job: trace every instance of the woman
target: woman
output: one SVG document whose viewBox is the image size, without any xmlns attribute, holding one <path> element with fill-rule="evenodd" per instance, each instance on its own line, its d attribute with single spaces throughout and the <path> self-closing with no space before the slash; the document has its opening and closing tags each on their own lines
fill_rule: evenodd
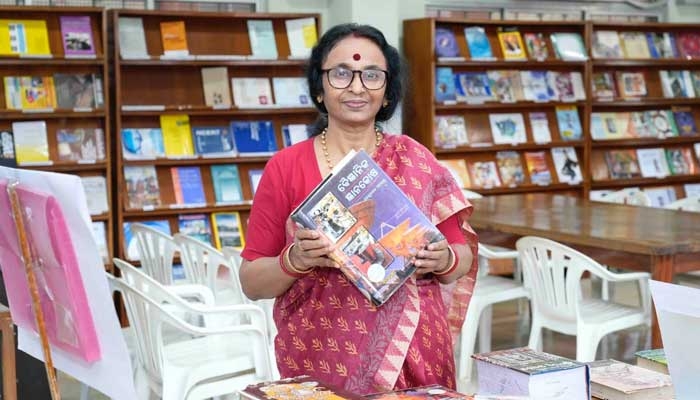
<svg viewBox="0 0 700 400">
<path fill-rule="evenodd" d="M 449 173 L 439 165 L 429 151 L 407 136 L 385 134 L 375 127 L 376 122 L 389 119 L 399 103 L 402 93 L 402 70 L 398 53 L 375 27 L 347 24 L 330 29 L 313 49 L 307 73 L 310 93 L 322 115 L 315 125 L 312 138 L 280 151 L 268 162 L 256 193 L 250 217 L 240 276 L 244 292 L 252 299 L 276 297 L 274 317 L 279 332 L 275 340 L 277 364 L 283 377 L 307 374 L 360 394 L 438 383 L 454 389 L 455 380 L 452 338 L 459 332 L 471 294 L 476 273 L 476 236 L 466 221 L 472 209 Z M 333 245 L 315 230 L 296 229 L 288 217 L 292 211 L 351 149 L 365 149 L 394 180 L 408 179 L 413 184 L 400 186 L 437 226 L 447 239 L 431 244 L 416 255 L 417 272 L 382 306 L 374 308 L 346 278 L 328 256 Z"/>
</svg>

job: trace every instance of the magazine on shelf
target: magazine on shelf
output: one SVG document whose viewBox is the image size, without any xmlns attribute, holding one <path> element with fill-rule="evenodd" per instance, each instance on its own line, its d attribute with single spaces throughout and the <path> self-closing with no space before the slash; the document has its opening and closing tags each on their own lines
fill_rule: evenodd
<svg viewBox="0 0 700 400">
<path fill-rule="evenodd" d="M 253 58 L 262 59 L 277 59 L 278 56 L 273 25 L 271 20 L 261 19 L 249 19 L 246 21 L 251 51 Z"/>
<path fill-rule="evenodd" d="M 557 147 L 551 148 L 551 152 L 558 179 L 560 183 L 578 184 L 583 180 L 579 162 L 578 160 L 576 151 L 574 147 Z"/>
<path fill-rule="evenodd" d="M 62 39 L 64 54 L 67 58 L 71 57 L 88 56 L 95 56 L 95 50 L 90 16 L 60 16 L 59 21 Z"/>
<path fill-rule="evenodd" d="M 524 33 L 524 39 L 527 52 L 529 58 L 537 60 L 544 60 L 548 58 L 549 54 L 546 39 L 543 33 L 539 32 L 535 33 L 531 32 L 529 33 Z"/>
<path fill-rule="evenodd" d="M 291 218 L 302 227 L 319 230 L 337 249 L 330 255 L 350 281 L 375 305 L 383 305 L 416 270 L 411 257 L 430 243 L 439 241 L 445 238 L 393 181 L 372 159 L 365 151 L 349 153 L 292 213 Z"/>
<path fill-rule="evenodd" d="M 455 36 L 451 29 L 438 27 L 435 31 L 435 52 L 438 58 L 447 57 L 460 57 L 459 47 L 457 44 Z"/>
</svg>

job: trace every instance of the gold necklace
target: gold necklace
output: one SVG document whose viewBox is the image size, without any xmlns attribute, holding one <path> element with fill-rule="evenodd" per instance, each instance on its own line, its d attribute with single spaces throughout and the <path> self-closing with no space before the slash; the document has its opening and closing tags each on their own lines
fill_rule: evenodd
<svg viewBox="0 0 700 400">
<path fill-rule="evenodd" d="M 329 170 L 333 170 L 334 165 L 331 160 L 328 152 L 326 140 L 327 128 L 324 128 L 320 135 L 322 148 L 326 163 L 329 169 Z M 376 151 L 380 146 L 383 138 L 380 129 L 377 127 L 375 127 L 376 140 L 375 147 L 373 150 L 372 157 Z"/>
</svg>

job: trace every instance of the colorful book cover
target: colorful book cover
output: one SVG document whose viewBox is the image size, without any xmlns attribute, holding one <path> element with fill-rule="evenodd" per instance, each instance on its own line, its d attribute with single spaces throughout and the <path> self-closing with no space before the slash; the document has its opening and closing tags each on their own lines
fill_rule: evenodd
<svg viewBox="0 0 700 400">
<path fill-rule="evenodd" d="M 632 365 L 613 360 L 601 360 L 589 363 L 590 369 L 591 394 L 597 397 L 606 399 L 615 398 L 644 398 L 671 399 L 675 397 L 670 376 Z"/>
<path fill-rule="evenodd" d="M 206 204 L 206 199 L 202 183 L 201 171 L 199 166 L 183 166 L 179 167 L 173 167 L 170 169 L 171 173 L 173 188 L 176 204 L 185 205 L 191 205 L 202 206 Z"/>
<path fill-rule="evenodd" d="M 126 258 L 132 261 L 140 261 L 140 256 L 138 246 L 133 234 L 131 227 L 132 222 L 123 222 L 123 234 Z M 167 235 L 172 235 L 170 225 L 168 220 L 140 220 L 138 221 L 134 221 L 159 231 Z"/>
<path fill-rule="evenodd" d="M 456 96 L 455 79 L 451 67 L 437 67 L 435 70 L 436 77 L 435 98 L 436 102 L 456 101 Z"/>
<path fill-rule="evenodd" d="M 509 187 L 514 187 L 524 183 L 525 177 L 519 153 L 515 151 L 500 151 L 496 153 L 496 162 L 499 170 L 503 185 Z"/>
<path fill-rule="evenodd" d="M 486 73 L 489 79 L 489 85 L 494 96 L 497 100 L 503 103 L 513 103 L 519 101 L 524 100 L 524 95 L 519 72 L 514 70 L 491 70 Z"/>
<path fill-rule="evenodd" d="M 494 113 L 489 114 L 489 118 L 494 144 L 512 144 L 525 143 L 527 139 L 524 121 L 523 117 L 521 113 Z"/>
<path fill-rule="evenodd" d="M 95 77 L 93 74 L 64 74 L 56 73 L 53 78 L 55 87 L 58 108 L 67 109 L 89 109 L 96 108 L 95 93 Z M 100 78 L 99 84 L 102 83 Z"/>
<path fill-rule="evenodd" d="M 0 131 L 0 166 L 8 167 L 13 168 L 17 166 L 17 162 L 14 148 L 14 144 L 13 133 L 10 131 Z"/>
<path fill-rule="evenodd" d="M 532 112 L 528 113 L 530 124 L 533 140 L 536 144 L 545 144 L 551 142 L 551 134 L 549 126 L 549 121 L 547 113 L 543 112 Z"/>
<path fill-rule="evenodd" d="M 152 159 L 165 156 L 165 151 L 162 132 L 160 128 L 126 128 L 121 130 L 121 140 L 123 157 L 127 160 L 140 159 Z"/>
<path fill-rule="evenodd" d="M 522 38 L 519 31 L 515 28 L 501 28 L 497 33 L 502 53 L 504 59 L 509 60 L 526 60 L 527 58 Z"/>
<path fill-rule="evenodd" d="M 495 161 L 479 161 L 475 162 L 468 163 L 468 168 L 473 188 L 484 188 L 488 189 L 502 186 L 501 185 L 501 180 L 498 174 Z"/>
<path fill-rule="evenodd" d="M 282 126 L 282 133 L 283 143 L 285 147 L 288 147 L 301 142 L 309 138 L 308 126 L 305 124 L 286 124 Z"/>
<path fill-rule="evenodd" d="M 165 155 L 169 157 L 185 157 L 194 155 L 194 151 L 192 138 L 192 134 L 188 115 L 184 114 L 174 114 L 172 115 L 160 115 L 160 123 L 165 151 Z"/>
<path fill-rule="evenodd" d="M 559 132 L 562 139 L 567 141 L 574 140 L 582 140 L 582 129 L 577 107 L 575 106 L 557 106 L 555 108 L 557 119 Z"/>
<path fill-rule="evenodd" d="M 556 147 L 551 149 L 552 156 L 559 183 L 567 183 L 574 184 L 579 183 L 583 180 L 576 150 L 572 147 Z"/>
<path fill-rule="evenodd" d="M 241 250 L 245 245 L 243 231 L 240 214 L 237 212 L 220 212 L 212 214 L 212 222 L 213 234 L 216 248 L 220 250 L 224 247 L 232 247 Z"/>
<path fill-rule="evenodd" d="M 435 53 L 437 57 L 458 57 L 460 54 L 459 50 L 454 33 L 451 29 L 441 27 L 437 27 L 435 31 Z"/>
<path fill-rule="evenodd" d="M 426 245 L 445 238 L 423 213 L 364 151 L 351 153 L 331 172 L 291 214 L 291 219 L 309 229 L 318 229 L 336 246 L 331 258 L 339 264 L 341 270 L 374 305 L 382 305 L 414 272 L 413 256 Z"/>
<path fill-rule="evenodd" d="M 527 52 L 529 58 L 537 60 L 543 60 L 547 59 L 549 55 L 549 51 L 547 46 L 546 39 L 543 34 L 538 32 L 536 33 L 529 32 L 531 33 L 524 33 L 524 39 Z"/>
<path fill-rule="evenodd" d="M 317 30 L 315 18 L 311 17 L 305 18 L 291 19 L 285 20 L 286 30 L 290 53 L 290 57 L 295 58 L 301 58 L 305 59 L 309 57 L 311 53 L 311 50 L 317 41 Z"/>
<path fill-rule="evenodd" d="M 650 128 L 655 136 L 659 138 L 678 137 L 678 129 L 676 125 L 674 116 L 671 110 L 650 110 L 645 112 L 646 120 L 650 123 Z"/>
<path fill-rule="evenodd" d="M 278 59 L 278 54 L 272 21 L 270 20 L 249 19 L 246 21 L 251 51 L 253 58 L 260 59 Z"/>
<path fill-rule="evenodd" d="M 233 133 L 236 148 L 240 156 L 267 156 L 271 155 L 279 149 L 272 121 L 232 121 L 230 129 Z"/>
<path fill-rule="evenodd" d="M 456 95 L 457 100 L 472 103 L 482 103 L 486 101 L 494 99 L 493 93 L 491 89 L 489 79 L 487 73 L 483 72 L 469 72 L 465 73 L 459 73 L 454 75 Z"/>
<path fill-rule="evenodd" d="M 644 72 L 616 72 L 616 80 L 618 87 L 618 92 L 621 97 L 626 98 L 635 98 L 647 96 L 646 78 L 645 80 Z"/>
<path fill-rule="evenodd" d="M 683 107 L 681 108 L 673 108 L 672 110 L 678 131 L 680 136 L 696 136 L 698 132 L 692 111 L 689 107 Z"/>
<path fill-rule="evenodd" d="M 463 159 L 442 159 L 437 161 L 449 171 L 452 176 L 460 187 L 465 189 L 471 187 L 470 177 L 467 168 L 466 161 Z"/>
<path fill-rule="evenodd" d="M 642 32 L 621 32 L 620 37 L 625 58 L 630 59 L 649 59 L 651 56 L 645 34 Z"/>
<path fill-rule="evenodd" d="M 46 121 L 41 121 L 17 121 L 12 123 L 12 129 L 14 136 L 14 142 L 17 165 L 38 164 L 43 164 L 50 163 Z"/>
<path fill-rule="evenodd" d="M 530 178 L 531 183 L 538 185 L 548 185 L 552 183 L 551 173 L 548 165 L 545 151 L 537 151 L 533 152 L 525 152 L 524 154 L 527 168 Z"/>
<path fill-rule="evenodd" d="M 592 85 L 593 95 L 596 99 L 601 100 L 611 100 L 617 96 L 615 84 L 613 74 L 612 72 L 597 72 L 593 74 Z"/>
<path fill-rule="evenodd" d="M 696 165 L 693 159 L 690 148 L 665 148 L 666 156 L 670 170 L 673 175 L 689 175 L 696 174 L 697 170 Z"/>
<path fill-rule="evenodd" d="M 593 34 L 593 43 L 592 54 L 594 58 L 601 59 L 618 59 L 623 58 L 622 48 L 619 35 L 617 31 L 597 30 Z"/>
<path fill-rule="evenodd" d="M 636 149 L 638 161 L 642 177 L 656 177 L 663 178 L 671 174 L 669 168 L 665 155 L 664 149 L 659 147 L 660 148 L 640 148 Z"/>
<path fill-rule="evenodd" d="M 225 67 L 208 67 L 201 69 L 202 84 L 203 88 L 205 103 L 208 106 L 216 108 L 227 108 L 231 106 L 231 94 L 229 86 L 228 73 L 228 69 Z"/>
<path fill-rule="evenodd" d="M 663 349 L 651 349 L 639 351 L 635 354 L 637 362 L 637 366 L 648 369 L 667 374 L 669 374 L 668 366 L 668 362 Z"/>
<path fill-rule="evenodd" d="M 239 170 L 237 164 L 226 164 L 222 165 L 211 165 L 211 176 L 214 189 L 216 203 L 239 203 L 244 201 L 241 185 Z"/>
<path fill-rule="evenodd" d="M 156 207 L 161 205 L 159 183 L 155 167 L 151 165 L 149 166 L 124 166 L 124 178 L 127 190 L 128 208 L 135 209 L 147 209 Z"/>
<path fill-rule="evenodd" d="M 58 156 L 59 160 L 64 161 L 73 161 L 80 162 L 104 160 L 105 154 L 104 131 L 100 128 L 78 128 L 74 129 L 59 129 L 56 133 Z"/>
<path fill-rule="evenodd" d="M 372 394 L 365 396 L 366 399 L 371 400 L 401 400 L 405 399 L 424 400 L 472 400 L 475 398 L 470 395 L 462 394 L 454 390 L 435 384 L 436 385 L 423 386 L 383 393 Z"/>
<path fill-rule="evenodd" d="M 610 150 L 605 153 L 605 160 L 608 168 L 610 179 L 626 179 L 637 178 L 641 176 L 635 149 L 627 149 L 625 150 Z"/>
<path fill-rule="evenodd" d="M 540 71 L 530 70 L 520 72 L 521 83 L 523 88 L 524 98 L 527 100 L 537 102 L 548 102 L 552 98 L 554 94 L 550 89 L 547 82 L 547 71 Z"/>
<path fill-rule="evenodd" d="M 343 399 L 352 400 L 359 400 L 364 399 L 364 397 L 323 382 L 309 376 L 302 375 L 293 378 L 289 378 L 273 381 L 263 382 L 248 386 L 243 390 L 239 392 L 242 399 L 259 400 L 275 400 L 284 399 L 307 400 L 339 400 Z"/>
<path fill-rule="evenodd" d="M 46 20 L 20 20 L 0 19 L 0 55 L 22 55 L 51 56 Z"/>
<path fill-rule="evenodd" d="M 689 31 L 679 32 L 676 37 L 676 43 L 678 48 L 678 52 L 680 57 L 686 59 L 691 59 L 700 58 L 700 33 Z"/>
<path fill-rule="evenodd" d="M 309 95 L 308 83 L 306 79 L 302 77 L 272 77 L 272 85 L 276 104 L 283 107 L 311 107 L 312 105 Z"/>
<path fill-rule="evenodd" d="M 468 144 L 467 132 L 464 117 L 461 115 L 453 115 L 449 116 L 435 116 L 434 137 L 434 146 L 440 148 L 454 148 L 466 145 Z"/>
<path fill-rule="evenodd" d="M 262 177 L 263 171 L 263 169 L 249 169 L 248 172 L 249 183 L 250 185 L 252 195 L 254 196 L 257 190 L 259 184 Z"/>
<path fill-rule="evenodd" d="M 53 77 L 47 76 L 23 76 L 20 77 L 22 109 L 51 109 L 56 107 L 57 103 Z"/>
<path fill-rule="evenodd" d="M 185 56 L 189 55 L 188 45 L 187 41 L 185 23 L 184 21 L 166 21 L 160 23 L 160 28 L 163 50 L 165 56 Z"/>
<path fill-rule="evenodd" d="M 59 21 L 62 38 L 64 53 L 65 56 L 88 56 L 95 55 L 95 49 L 93 37 L 91 20 L 90 16 L 60 16 Z"/>
<path fill-rule="evenodd" d="M 210 221 L 207 215 L 203 214 L 184 214 L 178 215 L 178 232 L 184 235 L 192 237 L 201 241 L 207 244 L 211 244 L 212 234 Z"/>
<path fill-rule="evenodd" d="M 550 36 L 555 52 L 558 58 L 567 61 L 580 61 L 585 60 L 588 58 L 586 49 L 585 48 L 580 34 L 573 32 L 559 32 L 557 33 L 552 33 Z"/>
<path fill-rule="evenodd" d="M 662 33 L 648 32 L 647 31 L 646 36 L 649 49 L 652 58 L 677 58 L 678 56 L 677 50 L 675 44 L 675 40 L 671 33 L 667 32 Z"/>
<path fill-rule="evenodd" d="M 231 157 L 235 155 L 235 150 L 233 134 L 228 127 L 193 127 L 192 132 L 194 147 L 196 153 L 205 157 Z"/>
<path fill-rule="evenodd" d="M 484 27 L 476 26 L 471 27 L 466 27 L 464 31 L 469 53 L 471 59 L 494 59 L 490 43 Z"/>
</svg>

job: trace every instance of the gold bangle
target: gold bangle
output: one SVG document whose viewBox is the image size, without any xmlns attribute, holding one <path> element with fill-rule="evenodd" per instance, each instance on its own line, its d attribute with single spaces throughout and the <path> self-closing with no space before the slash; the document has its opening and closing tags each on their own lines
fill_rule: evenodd
<svg viewBox="0 0 700 400">
<path fill-rule="evenodd" d="M 455 271 L 458 265 L 458 261 L 459 261 L 458 257 L 452 247 L 453 246 L 448 246 L 449 256 L 448 263 L 449 267 L 441 271 L 433 271 L 433 276 L 443 276 L 448 275 Z"/>
<path fill-rule="evenodd" d="M 293 273 L 293 274 L 302 275 L 302 276 L 311 273 L 313 269 L 313 267 L 309 269 L 305 270 L 301 270 L 295 267 L 292 263 L 290 257 L 290 253 L 292 248 L 294 244 L 289 245 L 284 253 L 283 261 L 284 263 L 284 268 Z"/>
</svg>

